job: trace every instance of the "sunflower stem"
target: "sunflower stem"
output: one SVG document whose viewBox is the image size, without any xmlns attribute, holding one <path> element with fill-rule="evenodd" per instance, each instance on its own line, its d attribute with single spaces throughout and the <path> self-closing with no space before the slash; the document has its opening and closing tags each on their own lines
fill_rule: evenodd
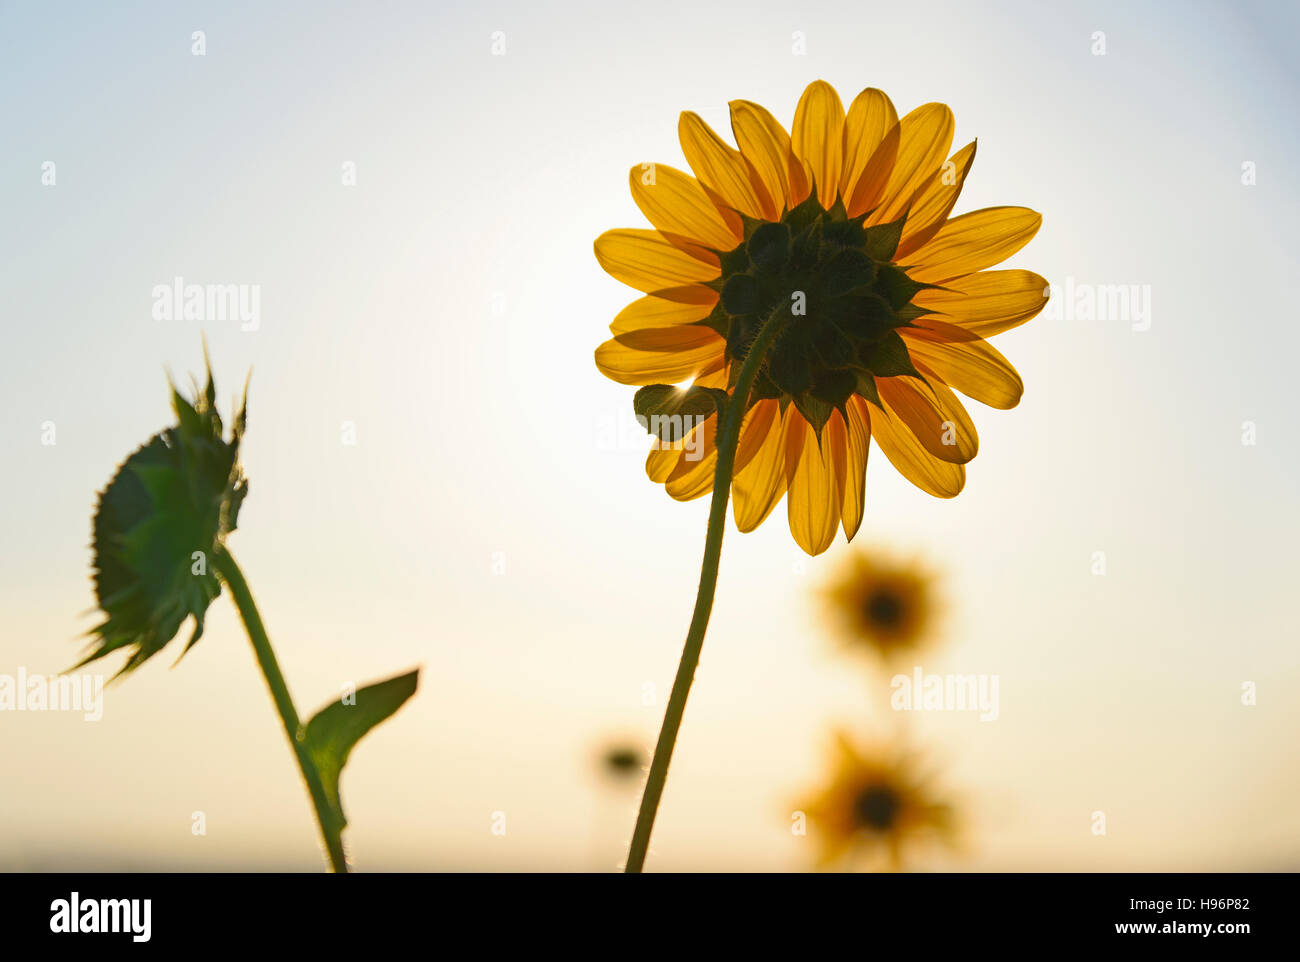
<svg viewBox="0 0 1300 962">
<path fill-rule="evenodd" d="M 304 728 L 297 713 L 248 584 L 232 556 L 222 547 L 214 555 L 214 567 L 230 589 L 276 707 L 308 788 L 333 871 L 337 873 L 349 872 L 342 841 L 342 821 L 329 801 L 320 772 L 308 748 Z"/>
<path fill-rule="evenodd" d="M 742 365 L 734 391 L 723 415 L 716 439 L 717 459 L 701 574 L 692 618 L 658 738 L 641 802 L 625 869 L 626 873 L 640 873 L 643 868 L 657 811 L 666 781 L 669 766 L 710 618 L 715 592 L 730 489 L 739 437 L 750 391 L 768 349 L 784 324 L 784 305 L 780 305 L 767 316 Z"/>
</svg>

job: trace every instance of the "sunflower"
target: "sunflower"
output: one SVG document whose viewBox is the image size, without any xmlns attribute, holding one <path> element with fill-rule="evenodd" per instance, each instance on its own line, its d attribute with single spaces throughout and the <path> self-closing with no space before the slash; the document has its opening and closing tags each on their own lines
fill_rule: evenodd
<svg viewBox="0 0 1300 962">
<path fill-rule="evenodd" d="M 691 111 L 680 115 L 679 138 L 693 176 L 665 165 L 639 164 L 629 172 L 632 197 L 654 228 L 608 230 L 594 244 L 599 264 L 615 278 L 645 294 L 617 314 L 594 358 L 602 373 L 620 383 L 643 386 L 683 384 L 734 399 L 744 363 L 751 351 L 765 351 L 743 393 L 743 418 L 730 476 L 735 523 L 746 533 L 760 525 L 787 492 L 789 526 L 800 547 L 813 556 L 826 550 L 841 527 L 851 541 L 863 520 L 865 471 L 871 437 L 903 476 L 931 495 L 948 498 L 960 493 L 979 442 L 973 422 L 953 389 L 994 408 L 1014 408 L 1024 389 L 1015 368 L 984 339 L 1026 322 L 1044 307 L 1046 280 L 1027 270 L 987 270 L 1022 248 L 1038 231 L 1041 215 L 1022 207 L 992 207 L 949 218 L 975 156 L 974 142 L 949 155 L 955 122 L 948 106 L 930 102 L 899 118 L 889 98 L 876 88 L 864 89 L 845 111 L 834 88 L 817 80 L 802 93 L 790 135 L 766 109 L 745 100 L 730 103 L 734 149 Z M 718 415 L 710 408 L 683 437 L 660 436 L 647 458 L 647 475 L 680 501 L 709 493 L 719 464 Z"/>
<path fill-rule="evenodd" d="M 902 870 L 906 849 L 926 840 L 954 843 L 955 831 L 952 806 L 934 799 L 924 781 L 915 773 L 915 760 L 885 746 L 858 747 L 842 732 L 836 738 L 835 768 L 829 785 L 803 809 L 821 838 L 822 850 L 819 862 L 820 867 L 845 866 L 857 862 Z"/>
<path fill-rule="evenodd" d="M 932 575 L 918 564 L 895 560 L 877 552 L 869 553 L 858 551 L 846 559 L 840 572 L 824 591 L 829 613 L 843 637 L 852 645 L 871 648 L 884 658 L 915 650 L 928 640 L 937 614 Z"/>
<path fill-rule="evenodd" d="M 605 745 L 599 754 L 599 767 L 601 774 L 614 781 L 626 781 L 639 779 L 644 771 L 647 761 L 644 751 L 631 741 L 621 740 Z"/>
<path fill-rule="evenodd" d="M 126 460 L 100 496 L 93 522 L 94 578 L 96 595 L 105 619 L 92 631 L 97 643 L 77 668 L 121 649 L 131 654 L 118 674 L 132 672 L 168 644 L 188 619 L 195 624 L 184 652 L 193 647 L 203 634 L 207 609 L 222 590 L 216 571 L 208 567 L 237 525 L 239 511 L 248 489 L 238 454 L 246 423 L 246 402 L 238 411 L 227 442 L 223 437 L 223 422 L 216 408 L 216 391 L 209 365 L 206 389 L 187 400 L 173 386 L 171 399 L 178 423 L 153 437 Z"/>
</svg>

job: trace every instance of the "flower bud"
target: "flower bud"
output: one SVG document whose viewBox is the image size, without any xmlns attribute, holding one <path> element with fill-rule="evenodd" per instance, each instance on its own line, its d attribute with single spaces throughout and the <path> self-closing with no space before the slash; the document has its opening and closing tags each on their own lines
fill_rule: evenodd
<svg viewBox="0 0 1300 962">
<path fill-rule="evenodd" d="M 133 670 L 169 643 L 189 617 L 195 621 L 186 652 L 201 638 L 207 607 L 220 592 L 212 557 L 235 526 L 247 486 L 237 454 L 246 423 L 246 398 L 237 415 L 228 441 L 223 439 L 223 423 L 215 407 L 215 391 L 210 368 L 206 389 L 189 402 L 173 387 L 173 406 L 178 423 L 154 436 L 126 459 L 100 496 L 93 523 L 94 579 L 98 605 L 106 618 L 92 631 L 97 643 L 81 665 L 123 648 L 131 655 L 119 674 Z"/>
</svg>

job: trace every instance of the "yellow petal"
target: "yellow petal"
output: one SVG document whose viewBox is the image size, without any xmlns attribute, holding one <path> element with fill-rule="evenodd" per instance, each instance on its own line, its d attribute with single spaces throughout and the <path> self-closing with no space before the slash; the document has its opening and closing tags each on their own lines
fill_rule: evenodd
<svg viewBox="0 0 1300 962">
<path fill-rule="evenodd" d="M 784 455 L 786 438 L 797 415 L 792 405 L 784 414 L 779 413 L 778 401 L 762 401 L 757 407 L 766 403 L 775 407 L 767 432 L 761 435 L 755 434 L 761 443 L 746 467 L 734 474 L 732 489 L 734 518 L 739 530 L 745 532 L 755 530 L 767 517 L 786 491 L 786 477 L 784 467 Z M 742 444 L 747 442 L 743 435 Z"/>
<path fill-rule="evenodd" d="M 717 463 L 717 416 L 711 414 L 707 420 L 692 430 L 676 462 L 664 479 L 668 494 L 677 500 L 685 501 L 700 497 L 712 490 Z M 733 466 L 733 475 L 745 467 L 757 452 L 772 423 L 777 401 L 764 401 L 749 410 L 742 421 L 740 441 Z M 708 378 L 702 378 L 696 383 L 703 383 Z"/>
<path fill-rule="evenodd" d="M 728 371 L 728 363 L 722 354 L 714 361 L 704 367 L 691 383 L 696 386 L 707 387 L 726 388 L 729 382 Z"/>
<path fill-rule="evenodd" d="M 693 325 L 665 328 L 649 328 L 621 334 L 601 344 L 595 352 L 596 364 L 603 374 L 620 383 L 634 385 L 681 382 L 714 368 L 723 358 L 726 341 L 709 328 Z"/>
<path fill-rule="evenodd" d="M 783 214 L 789 203 L 789 171 L 793 156 L 789 135 L 772 114 L 758 104 L 742 100 L 730 102 L 732 129 L 738 147 L 764 188 L 765 198 L 763 213 L 764 219 L 775 221 Z"/>
<path fill-rule="evenodd" d="M 847 448 L 848 460 L 842 509 L 842 525 L 847 539 L 851 541 L 861 524 L 864 515 L 865 499 L 865 474 L 869 450 L 870 430 L 867 402 L 855 393 L 845 405 L 848 415 Z"/>
<path fill-rule="evenodd" d="M 906 375 L 874 379 L 882 402 L 892 416 L 904 424 L 928 452 L 940 460 L 955 463 L 965 463 L 974 458 L 978 450 L 978 436 L 973 422 L 958 398 L 936 377 L 929 383 Z"/>
<path fill-rule="evenodd" d="M 1024 270 L 1001 270 L 975 273 L 945 282 L 944 289 L 925 289 L 914 295 L 913 304 L 940 314 L 942 320 L 986 338 L 1024 323 L 1039 313 L 1047 303 L 1048 283 L 1039 274 Z"/>
<path fill-rule="evenodd" d="M 947 221 L 936 234 L 909 257 L 909 276 L 914 280 L 936 284 L 995 265 L 1018 251 L 1035 235 L 1041 224 L 1041 215 L 1024 207 L 993 207 L 970 212 Z"/>
<path fill-rule="evenodd" d="M 739 443 L 733 469 L 733 476 L 743 470 L 758 453 L 768 436 L 774 432 L 779 433 L 781 429 L 779 403 L 776 399 L 765 399 L 754 404 L 746 413 L 742 423 Z"/>
<path fill-rule="evenodd" d="M 869 408 L 871 435 L 891 463 L 910 482 L 933 496 L 944 498 L 956 497 L 966 482 L 964 465 L 942 461 L 929 454 L 907 427 L 879 407 L 873 406 Z"/>
<path fill-rule="evenodd" d="M 951 111 L 945 104 L 929 103 L 915 109 L 900 119 L 900 137 L 897 155 L 881 205 L 865 220 L 867 225 L 891 223 L 906 213 L 916 192 L 935 170 L 941 167 L 951 145 L 955 121 Z"/>
<path fill-rule="evenodd" d="M 684 438 L 674 441 L 662 441 L 657 436 L 653 438 L 645 467 L 647 475 L 653 482 L 663 484 L 672 475 L 683 455 L 684 450 L 701 451 L 697 439 L 702 430 L 704 421 L 692 426 Z M 698 456 L 692 459 L 698 461 Z"/>
<path fill-rule="evenodd" d="M 647 456 L 645 467 L 646 474 L 652 482 L 660 484 L 665 483 L 680 459 L 683 448 L 683 442 L 663 442 L 655 439 Z"/>
<path fill-rule="evenodd" d="M 812 427 L 798 414 L 793 415 L 798 426 L 792 426 L 788 435 L 785 453 L 786 476 L 789 488 L 788 515 L 790 529 L 796 541 L 805 552 L 814 556 L 824 552 L 833 541 L 840 522 L 845 478 L 845 463 L 835 456 L 836 445 L 831 438 L 838 435 L 841 450 L 844 443 L 844 424 L 837 410 L 823 428 L 823 434 L 820 444 Z M 832 427 L 832 422 L 838 422 L 838 429 Z"/>
<path fill-rule="evenodd" d="M 880 145 L 876 149 L 859 177 L 853 193 L 846 205 L 849 217 L 858 217 L 879 207 L 885 196 L 889 181 L 897 156 L 900 138 L 900 126 L 896 123 L 886 133 Z"/>
<path fill-rule="evenodd" d="M 751 178 L 748 165 L 741 153 L 728 145 L 694 112 L 682 112 L 679 122 L 679 138 L 687 161 L 714 203 L 725 209 L 733 209 L 754 218 L 763 218 L 763 206 Z"/>
<path fill-rule="evenodd" d="M 928 318 L 919 318 L 915 327 L 900 330 L 913 361 L 931 371 L 945 382 L 973 399 L 999 409 L 1013 408 L 1018 404 L 1023 393 L 1023 382 L 1015 369 L 1006 358 L 986 341 L 966 330 Z"/>
<path fill-rule="evenodd" d="M 719 252 L 731 251 L 743 238 L 743 226 L 739 217 L 730 211 L 721 213 L 694 178 L 667 165 L 655 164 L 646 169 L 636 165 L 629 171 L 629 183 L 634 200 L 653 226 L 674 240 L 680 239 Z"/>
<path fill-rule="evenodd" d="M 616 335 L 646 328 L 666 327 L 677 324 L 690 324 L 705 318 L 712 312 L 717 295 L 710 291 L 714 300 L 701 304 L 681 303 L 650 295 L 637 299 L 618 313 L 610 325 L 611 332 Z"/>
<path fill-rule="evenodd" d="M 679 501 L 689 501 L 708 493 L 712 488 L 717 459 L 716 439 L 718 418 L 715 413 L 689 434 L 691 443 L 683 449 L 676 464 L 666 480 L 665 489 L 670 496 Z"/>
<path fill-rule="evenodd" d="M 809 163 L 794 155 L 792 149 L 789 172 L 790 192 L 789 207 L 796 207 L 811 196 L 813 177 Z"/>
<path fill-rule="evenodd" d="M 687 253 L 655 231 L 636 229 L 620 229 L 604 232 L 594 243 L 595 256 L 604 270 L 621 282 L 647 293 L 658 293 L 667 299 L 684 300 L 670 294 L 685 286 L 694 286 L 719 277 L 721 272 L 715 257 L 711 265 L 704 259 Z"/>
<path fill-rule="evenodd" d="M 868 87 L 860 93 L 851 104 L 845 119 L 843 143 L 843 166 L 840 183 L 841 193 L 846 200 L 852 197 L 866 168 L 887 134 L 899 121 L 891 100 L 880 90 Z"/>
<path fill-rule="evenodd" d="M 843 148 L 844 110 L 836 90 L 824 81 L 818 80 L 809 85 L 804 92 L 797 107 L 792 130 L 792 145 L 796 156 L 806 163 L 812 174 L 819 201 L 823 208 L 830 209 L 834 204 L 839 192 Z"/>
<path fill-rule="evenodd" d="M 696 464 L 715 444 L 716 426 L 709 427 L 707 439 L 703 435 L 704 424 L 716 416 L 711 413 L 702 421 L 693 420 L 688 424 L 682 424 L 688 429 L 685 437 L 675 441 L 663 441 L 656 436 L 652 441 L 646 464 L 647 475 L 656 483 L 666 483 L 683 458 Z M 725 388 L 728 381 L 727 363 L 722 358 L 709 364 L 702 373 L 695 377 L 692 383 L 699 386 Z"/>
<path fill-rule="evenodd" d="M 944 224 L 956 203 L 975 157 L 977 143 L 973 142 L 954 154 L 921 186 L 914 196 L 894 259 L 901 261 L 935 235 Z"/>
</svg>

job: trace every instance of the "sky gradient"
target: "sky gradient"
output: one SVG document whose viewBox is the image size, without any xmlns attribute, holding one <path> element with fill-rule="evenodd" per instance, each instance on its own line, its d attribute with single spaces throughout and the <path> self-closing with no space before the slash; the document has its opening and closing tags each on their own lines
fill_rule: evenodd
<svg viewBox="0 0 1300 962">
<path fill-rule="evenodd" d="M 727 533 L 714 617 L 657 825 L 649 868 L 797 870 L 810 866 L 809 840 L 791 836 L 788 813 L 819 786 L 832 731 L 907 732 L 967 813 L 969 850 L 924 864 L 947 869 L 1293 870 L 1300 862 L 1296 565 L 1295 325 L 1297 8 L 1283 3 L 706 4 L 668 2 L 638 6 L 498 4 L 10 4 L 0 11 L 0 112 L 8 147 L 0 156 L 0 298 L 3 302 L 0 674 L 64 670 L 93 622 L 87 541 L 94 498 L 122 458 L 170 420 L 166 376 L 201 371 L 205 335 L 224 404 L 252 373 L 245 460 L 251 491 L 230 546 L 251 582 L 303 714 L 355 683 L 423 665 L 418 697 L 356 751 L 343 778 L 350 848 L 360 869 L 614 869 L 630 832 L 636 798 L 602 788 L 592 758 L 611 732 L 653 741 L 663 704 L 643 705 L 646 682 L 668 691 L 694 598 L 708 499 L 680 505 L 645 478 L 629 389 L 602 378 L 591 359 L 614 314 L 635 295 L 599 270 L 590 244 L 606 228 L 645 226 L 627 190 L 628 167 L 649 160 L 684 167 L 675 128 L 684 108 L 726 131 L 729 99 L 759 101 L 788 125 L 805 84 L 822 77 L 848 102 L 864 86 L 884 88 L 902 112 L 934 99 L 953 107 L 959 146 L 978 136 L 979 153 L 955 213 L 1010 203 L 1043 213 L 1039 236 L 1009 262 L 1061 284 L 1136 285 L 1150 293 L 1150 322 L 1045 315 L 995 341 L 1025 378 L 1025 400 L 1011 413 L 969 404 L 983 443 L 956 501 L 930 499 L 872 454 L 862 545 L 924 558 L 942 574 L 946 642 L 921 662 L 927 671 L 999 674 L 1001 717 L 888 711 L 888 676 L 837 651 L 813 595 L 849 547 L 807 560 L 788 534 L 783 506 L 754 534 Z M 0 868 L 320 867 L 310 808 L 235 613 L 221 598 L 202 642 L 173 669 L 179 643 L 107 693 L 102 721 L 61 713 L 0 713 Z M 175 279 L 261 286 L 260 326 L 153 318 L 152 290 Z M 1108 812 L 1107 837 L 1090 833 L 1092 811 Z M 1240 705 L 1242 682 L 1257 684 L 1258 705 Z M 192 812 L 206 812 L 208 835 L 190 834 Z M 506 836 L 490 833 L 494 811 L 507 812 Z"/>
</svg>

